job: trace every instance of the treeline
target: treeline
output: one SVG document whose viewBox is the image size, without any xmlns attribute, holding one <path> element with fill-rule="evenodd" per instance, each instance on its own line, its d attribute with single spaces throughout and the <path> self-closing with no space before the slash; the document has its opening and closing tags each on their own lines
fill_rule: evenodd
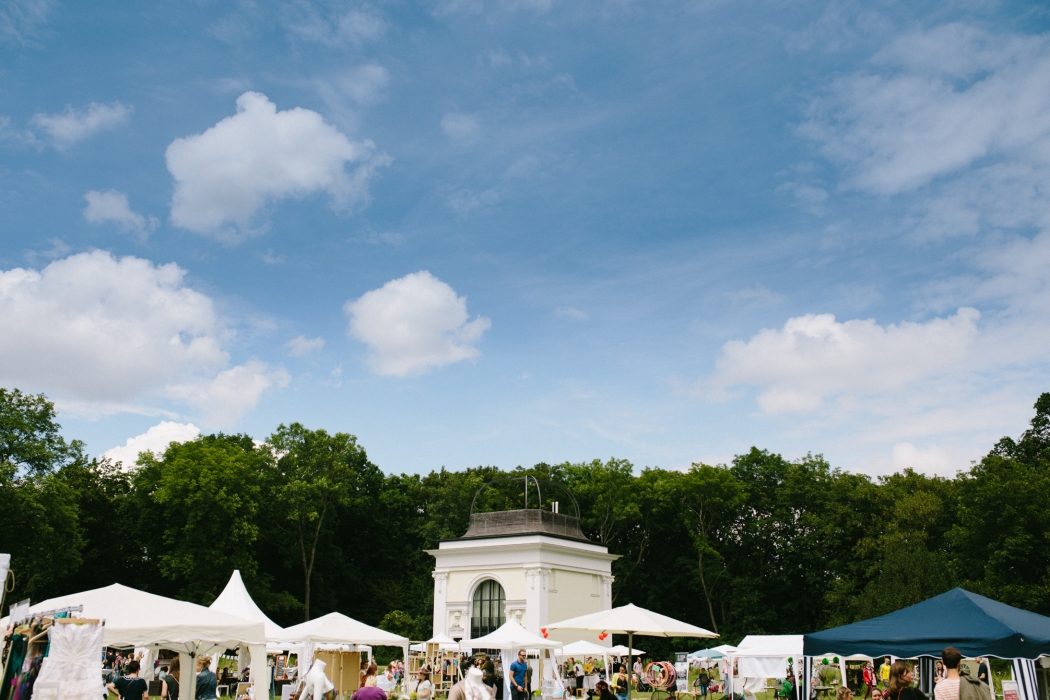
<svg viewBox="0 0 1050 700">
<path fill-rule="evenodd" d="M 832 468 L 819 454 L 792 461 L 757 447 L 722 466 L 695 465 L 687 471 L 641 469 L 620 459 L 503 470 L 490 466 L 417 475 L 384 475 L 351 435 L 282 425 L 261 445 L 245 435 L 211 435 L 169 447 L 162 456 L 143 455 L 132 470 L 86 456 L 81 443 L 61 438 L 53 406 L 45 397 L 0 389 L 0 551 L 12 552 L 17 584 L 6 600 L 41 599 L 116 582 L 204 604 L 212 602 L 236 567 L 259 605 L 281 625 L 336 610 L 419 640 L 430 636 L 433 559 L 422 551 L 466 531 L 471 500 L 481 485 L 498 477 L 531 474 L 564 484 L 578 498 L 585 533 L 622 557 L 614 563 L 614 605 L 632 602 L 717 631 L 730 643 L 749 633 L 801 633 L 885 613 L 958 586 L 1047 615 L 1050 609 L 1050 393 L 1040 396 L 1031 428 L 1018 439 L 1004 438 L 978 463 L 951 480 L 907 471 L 877 480 Z M 485 490 L 480 508 L 497 508 L 518 502 L 513 484 Z M 667 643 L 649 639 L 651 652 Z"/>
</svg>

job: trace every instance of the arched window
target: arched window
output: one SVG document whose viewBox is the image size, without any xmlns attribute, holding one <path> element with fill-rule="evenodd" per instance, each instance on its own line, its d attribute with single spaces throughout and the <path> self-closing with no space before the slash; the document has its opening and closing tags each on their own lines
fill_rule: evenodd
<svg viewBox="0 0 1050 700">
<path fill-rule="evenodd" d="M 488 579 L 480 584 L 474 592 L 471 622 L 471 638 L 477 638 L 495 631 L 505 622 L 505 594 L 501 585 L 496 580 Z"/>
</svg>

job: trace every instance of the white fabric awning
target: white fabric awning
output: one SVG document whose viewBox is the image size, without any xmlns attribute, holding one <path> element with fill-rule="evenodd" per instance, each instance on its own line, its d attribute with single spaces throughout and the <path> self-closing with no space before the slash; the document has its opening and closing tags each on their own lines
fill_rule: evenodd
<svg viewBox="0 0 1050 700">
<path fill-rule="evenodd" d="M 277 641 L 285 643 L 303 643 L 308 642 L 317 643 L 405 647 L 410 643 L 407 638 L 370 626 L 339 613 L 329 613 L 329 614 L 303 623 L 285 628 Z"/>
<path fill-rule="evenodd" d="M 741 641 L 733 655 L 738 663 L 738 675 L 743 678 L 783 678 L 787 676 L 788 659 L 799 660 L 803 654 L 803 635 L 748 635 Z"/>
<path fill-rule="evenodd" d="M 511 619 L 491 633 L 475 639 L 463 640 L 463 645 L 468 645 L 473 649 L 493 649 L 508 650 L 542 648 L 554 649 L 563 646 L 562 642 L 546 639 L 527 630 L 515 620 Z"/>
<path fill-rule="evenodd" d="M 636 649 L 631 650 L 625 645 L 617 645 L 610 647 L 608 653 L 614 656 L 627 656 L 633 653 L 634 656 L 643 656 L 646 652 Z"/>
<path fill-rule="evenodd" d="M 261 622 L 264 626 L 267 642 L 280 640 L 283 629 L 266 616 L 256 604 L 246 589 L 239 571 L 235 569 L 224 590 L 212 604 L 210 609 L 254 621 Z"/>
<path fill-rule="evenodd" d="M 79 605 L 83 607 L 82 617 L 105 620 L 104 642 L 108 646 L 127 646 L 146 647 L 156 645 L 175 650 L 198 651 L 203 646 L 233 648 L 243 644 L 266 644 L 265 632 L 263 623 L 231 615 L 202 606 L 149 593 L 118 584 L 114 584 L 106 587 L 49 599 L 32 606 L 30 612 L 40 612 Z"/>
<path fill-rule="evenodd" d="M 705 637 L 714 638 L 719 635 L 707 630 L 634 605 L 628 605 L 549 624 L 547 629 L 576 629 L 661 637 Z"/>
<path fill-rule="evenodd" d="M 555 655 L 562 656 L 571 656 L 576 657 L 616 655 L 611 651 L 611 647 L 607 647 L 585 640 L 581 640 L 566 645 L 559 650 Z"/>
</svg>

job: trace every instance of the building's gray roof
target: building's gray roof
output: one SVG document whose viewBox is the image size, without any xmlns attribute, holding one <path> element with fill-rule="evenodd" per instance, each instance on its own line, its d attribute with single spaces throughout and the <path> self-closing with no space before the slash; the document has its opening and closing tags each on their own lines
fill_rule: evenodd
<svg viewBox="0 0 1050 700">
<path fill-rule="evenodd" d="M 579 518 L 549 511 L 536 509 L 516 510 L 471 514 L 469 527 L 462 539 L 472 539 L 529 534 L 542 534 L 582 541 L 589 541 L 581 530 Z"/>
</svg>

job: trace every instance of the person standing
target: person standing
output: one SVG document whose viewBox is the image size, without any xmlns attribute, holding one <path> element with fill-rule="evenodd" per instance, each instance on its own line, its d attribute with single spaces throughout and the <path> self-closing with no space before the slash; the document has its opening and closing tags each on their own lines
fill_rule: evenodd
<svg viewBox="0 0 1050 700">
<path fill-rule="evenodd" d="M 180 659 L 176 656 L 171 662 L 166 673 L 162 677 L 162 698 L 169 700 L 178 700 L 179 694 Z"/>
<path fill-rule="evenodd" d="M 195 686 L 195 696 L 196 700 L 216 700 L 217 687 L 218 683 L 216 674 L 210 669 L 211 661 L 211 657 L 207 656 L 201 656 L 196 658 L 197 676 Z"/>
<path fill-rule="evenodd" d="M 430 675 L 426 667 L 421 667 L 418 672 L 418 680 L 416 688 L 416 692 L 417 700 L 430 700 L 433 694 L 433 685 L 430 680 Z"/>
<path fill-rule="evenodd" d="M 528 666 L 525 649 L 522 649 L 518 651 L 516 660 L 510 666 L 510 677 L 512 688 L 512 700 L 527 700 L 528 696 L 526 690 Z"/>
<path fill-rule="evenodd" d="M 872 688 L 875 684 L 875 676 L 872 664 L 867 662 L 864 667 L 862 673 L 863 681 L 866 687 L 864 699 L 867 700 L 871 695 Z"/>
<path fill-rule="evenodd" d="M 879 669 L 879 677 L 884 688 L 888 690 L 891 673 L 891 664 L 890 657 L 886 657 Z"/>
<path fill-rule="evenodd" d="M 990 668 L 987 660 L 983 657 L 977 657 L 978 666 L 977 679 L 982 682 L 991 686 L 992 681 L 991 679 Z"/>
<path fill-rule="evenodd" d="M 125 664 L 125 674 L 107 685 L 109 691 L 119 695 L 122 700 L 148 700 L 148 684 L 145 680 L 138 677 L 140 667 L 139 662 L 133 659 Z"/>
<path fill-rule="evenodd" d="M 919 689 L 912 686 L 914 679 L 914 674 L 911 667 L 904 662 L 898 660 L 892 664 L 888 688 L 883 697 L 889 700 L 927 700 L 926 696 Z"/>
<path fill-rule="evenodd" d="M 989 700 L 989 686 L 981 680 L 960 674 L 960 665 L 963 656 L 955 647 L 947 647 L 942 653 L 942 660 L 948 676 L 937 685 L 935 691 L 935 700 Z"/>
</svg>

